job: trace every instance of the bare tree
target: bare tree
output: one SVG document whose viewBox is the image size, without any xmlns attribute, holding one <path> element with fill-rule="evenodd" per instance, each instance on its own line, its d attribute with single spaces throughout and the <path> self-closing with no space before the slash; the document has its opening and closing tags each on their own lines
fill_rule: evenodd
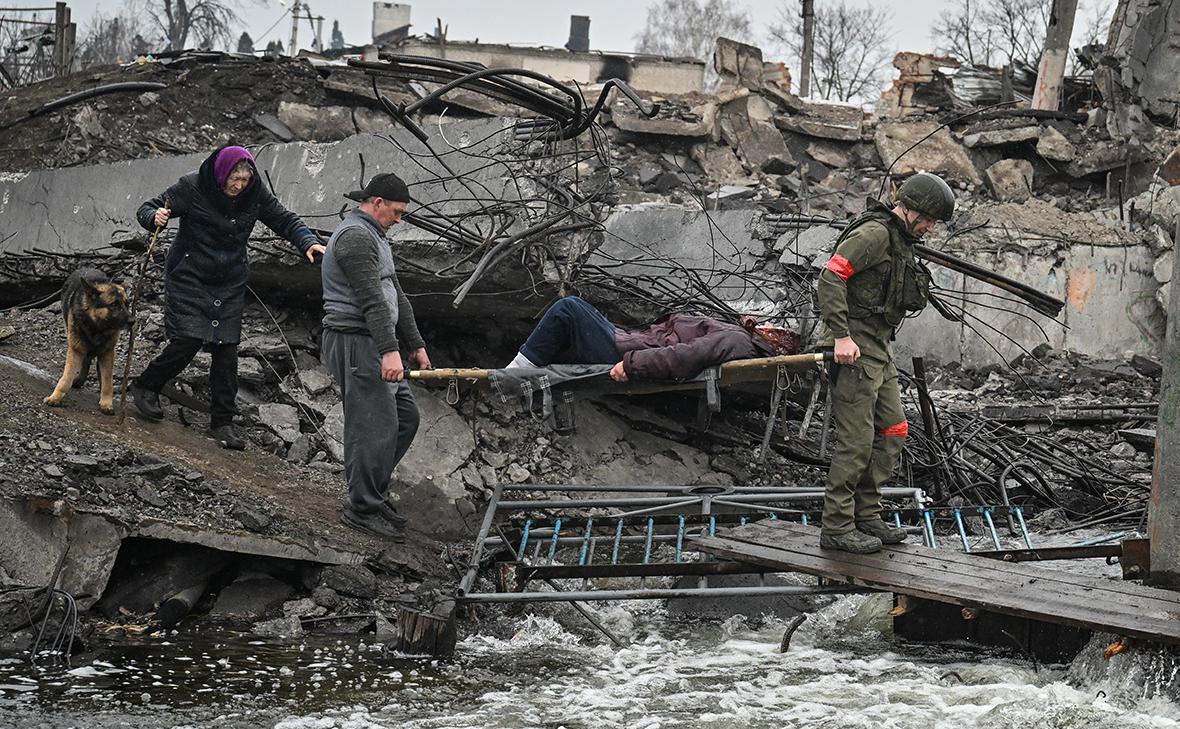
<svg viewBox="0 0 1180 729">
<path fill-rule="evenodd" d="M 191 39 L 195 39 L 201 47 L 211 47 L 217 43 L 228 47 L 234 40 L 234 31 L 240 20 L 237 14 L 239 0 L 148 0 L 148 11 L 165 37 L 168 50 L 179 50 L 185 48 Z"/>
<path fill-rule="evenodd" d="M 814 28 L 813 92 L 823 98 L 847 101 L 866 98 L 880 90 L 884 80 L 883 73 L 894 53 L 889 42 L 892 37 L 890 12 L 884 7 L 850 7 L 842 0 L 839 4 L 816 8 Z M 769 28 L 770 37 L 786 47 L 798 58 L 802 55 L 803 29 L 793 0 L 781 8 L 779 22 Z"/>
<path fill-rule="evenodd" d="M 953 8 L 942 12 L 932 29 L 937 52 L 951 55 L 970 64 L 990 66 L 1014 64 L 1037 68 L 1042 53 L 1052 0 L 958 0 Z"/>
<path fill-rule="evenodd" d="M 1006 64 L 1024 64 L 1034 69 L 1038 67 L 1043 50 L 1053 0 L 989 0 L 984 21 L 999 29 L 998 47 L 1001 61 Z"/>
<path fill-rule="evenodd" d="M 990 65 L 995 51 L 995 30 L 986 23 L 983 18 L 984 13 L 983 6 L 986 0 L 959 0 L 954 10 L 943 10 L 932 27 L 932 36 L 938 43 L 936 49 L 938 53 L 947 54 L 973 65 Z"/>
<path fill-rule="evenodd" d="M 80 63 L 83 68 L 93 65 L 117 63 L 129 60 L 134 52 L 134 41 L 136 34 L 136 23 L 130 13 L 125 10 L 123 13 L 108 17 L 97 11 L 86 30 L 84 36 L 78 44 L 78 55 Z"/>
<path fill-rule="evenodd" d="M 708 61 L 712 54 L 716 38 L 722 36 L 738 40 L 748 40 L 751 36 L 750 19 L 746 11 L 735 8 L 732 0 L 660 0 L 649 7 L 646 24 L 642 32 L 636 35 L 637 51 L 668 56 L 690 57 Z"/>
</svg>

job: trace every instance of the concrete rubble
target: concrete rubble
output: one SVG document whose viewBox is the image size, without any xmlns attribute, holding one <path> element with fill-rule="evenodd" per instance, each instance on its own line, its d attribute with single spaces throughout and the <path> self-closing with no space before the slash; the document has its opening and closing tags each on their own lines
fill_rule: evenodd
<svg viewBox="0 0 1180 729">
<path fill-rule="evenodd" d="M 132 218 L 134 207 L 197 165 L 209 149 L 232 139 L 255 146 L 268 182 L 283 203 L 326 235 L 345 206 L 340 194 L 380 171 L 396 170 L 414 186 L 419 217 L 391 232 L 404 283 L 437 366 L 503 365 L 557 292 L 582 294 L 622 325 L 639 324 L 668 309 L 688 308 L 716 316 L 750 313 L 814 335 L 813 284 L 844 223 L 897 181 L 918 171 L 938 172 L 954 186 L 960 202 L 953 224 L 929 244 L 1066 301 L 1057 320 L 994 297 L 994 289 L 949 269 L 931 267 L 960 318 L 949 322 L 930 309 L 903 326 L 896 341 L 900 362 L 925 357 L 939 406 L 967 418 L 990 406 L 1010 421 L 1029 387 L 1064 406 L 1156 399 L 1180 197 L 1180 134 L 1153 120 L 1167 91 L 1139 83 L 1143 117 L 1133 138 L 1077 109 L 1045 117 L 1016 107 L 948 123 L 1000 81 L 989 71 L 918 54 L 898 55 L 901 76 L 873 115 L 858 107 L 798 99 L 752 46 L 726 41 L 717 56 L 718 93 L 639 91 L 655 115 L 616 92 L 595 122 L 593 145 L 539 138 L 512 103 L 469 92 L 433 102 L 415 115 L 426 143 L 372 99 L 370 78 L 354 66 L 285 59 L 263 62 L 212 56 L 90 72 L 92 80 L 151 79 L 169 85 L 147 96 L 100 98 L 20 122 L 22 145 L 0 150 L 0 374 L 15 385 L 15 404 L 0 417 L 0 529 L 0 579 L 44 585 L 57 575 L 83 611 L 108 598 L 103 619 L 127 624 L 192 591 L 192 612 L 271 636 L 296 636 L 310 630 L 384 630 L 401 607 L 439 604 L 454 576 L 447 545 L 465 545 L 496 483 L 770 484 L 819 482 L 823 470 L 777 442 L 765 464 L 751 463 L 766 420 L 765 392 L 738 398 L 720 414 L 728 439 L 687 426 L 696 407 L 675 396 L 625 407 L 606 397 L 579 404 L 577 433 L 565 436 L 501 403 L 414 386 L 423 419 L 417 441 L 396 473 L 398 500 L 417 535 L 404 550 L 391 550 L 336 523 L 343 491 L 342 410 L 338 391 L 319 358 L 319 273 L 257 230 L 241 355 L 241 421 L 250 439 L 249 464 L 225 456 L 205 438 L 208 362 L 200 360 L 165 393 L 167 420 L 156 430 L 132 420 L 125 428 L 98 414 L 92 385 L 73 392 L 64 411 L 45 411 L 39 397 L 62 364 L 61 315 L 54 294 L 66 272 L 82 262 L 128 272 L 144 250 L 145 237 Z M 1151 416 L 1127 415 L 1105 430 L 1086 420 L 1089 459 L 1115 458 L 1121 503 L 1133 510 L 1150 469 Z M 147 286 L 133 371 L 139 370 L 164 342 L 158 258 Z M 61 77 L 0 99 L 0 125 L 69 91 L 79 80 Z M 186 566 L 152 572 L 145 565 L 164 542 L 179 555 L 210 550 L 225 557 L 212 577 Z M 1100 511 L 1102 496 L 1073 481 L 1062 489 L 1045 522 Z M 18 635 L 7 647 L 28 646 L 32 630 L 1 600 L 0 619 Z M 379 87 L 393 104 L 422 97 L 407 84 L 382 76 Z M 492 220 L 505 248 L 477 267 Z M 1167 70 L 1152 60 L 1141 69 L 1151 79 Z M 59 567 L 65 538 L 74 546 Z"/>
</svg>

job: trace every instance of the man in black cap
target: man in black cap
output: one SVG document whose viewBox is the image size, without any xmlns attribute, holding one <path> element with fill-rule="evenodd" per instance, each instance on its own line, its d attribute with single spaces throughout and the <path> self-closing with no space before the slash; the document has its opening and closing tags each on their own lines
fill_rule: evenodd
<svg viewBox="0 0 1180 729">
<path fill-rule="evenodd" d="M 406 184 L 393 173 L 376 174 L 363 189 L 344 195 L 361 204 L 347 213 L 329 240 L 322 264 L 324 310 L 322 356 L 341 389 L 344 413 L 344 457 L 348 496 L 341 519 L 345 524 L 366 532 L 404 542 L 405 519 L 387 500 L 393 470 L 413 442 L 420 418 L 409 387 L 404 378 L 401 344 L 408 348 L 410 361 L 425 370 L 431 365 L 409 301 L 400 287 L 386 231 L 401 220 L 410 198 Z"/>
</svg>

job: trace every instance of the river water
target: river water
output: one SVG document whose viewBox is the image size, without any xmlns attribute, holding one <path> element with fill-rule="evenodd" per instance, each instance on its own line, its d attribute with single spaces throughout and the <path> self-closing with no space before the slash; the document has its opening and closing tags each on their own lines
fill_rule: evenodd
<svg viewBox="0 0 1180 729">
<path fill-rule="evenodd" d="M 588 630 L 564 607 L 542 615 L 501 619 L 482 634 L 461 640 L 456 661 L 441 662 L 387 653 L 378 643 L 323 637 L 295 642 L 259 641 L 229 633 L 177 634 L 122 644 L 76 660 L 72 669 L 34 673 L 24 661 L 0 662 L 0 727 L 136 727 L 343 729 L 477 727 L 738 727 L 895 728 L 1096 729 L 1108 727 L 1180 727 L 1175 661 L 1158 653 L 1134 651 L 1105 660 L 1100 653 L 1107 641 L 1097 639 L 1070 665 L 1049 667 L 986 652 L 902 644 L 876 629 L 883 621 L 869 619 L 870 597 L 846 596 L 814 615 L 795 633 L 788 653 L 778 652 L 784 625 L 775 619 L 734 617 L 724 622 L 686 623 L 657 604 L 637 602 L 603 608 L 601 616 L 629 645 L 618 650 Z"/>
</svg>

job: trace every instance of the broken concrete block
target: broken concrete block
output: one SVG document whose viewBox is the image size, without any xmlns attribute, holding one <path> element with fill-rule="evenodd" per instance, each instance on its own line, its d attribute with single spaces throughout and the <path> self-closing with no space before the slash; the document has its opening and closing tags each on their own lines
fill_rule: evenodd
<svg viewBox="0 0 1180 729">
<path fill-rule="evenodd" d="M 908 152 L 905 150 L 936 130 L 938 122 L 925 122 L 895 122 L 879 124 L 875 136 L 875 142 L 882 161 L 886 167 L 893 163 L 892 174 L 903 177 L 921 171 L 936 173 L 956 181 L 977 185 L 982 184 L 982 179 L 962 145 L 955 141 L 947 128 L 940 129 L 929 138 Z"/>
<path fill-rule="evenodd" d="M 991 165 L 986 171 L 989 186 L 998 200 L 1006 202 L 1024 202 L 1030 198 L 1033 178 L 1033 169 L 1031 163 L 1022 159 L 1006 159 Z"/>
<path fill-rule="evenodd" d="M 783 175 L 791 173 L 796 169 L 793 160 L 789 160 L 778 157 L 769 157 L 761 163 L 760 168 L 764 173 L 772 175 Z"/>
<path fill-rule="evenodd" d="M 240 357 L 238 364 L 238 378 L 240 382 L 246 385 L 256 387 L 265 384 L 267 379 L 265 371 L 262 364 L 257 359 L 250 357 Z"/>
<path fill-rule="evenodd" d="M 756 168 L 769 158 L 792 159 L 781 132 L 774 125 L 772 112 L 766 100 L 756 95 L 748 95 L 723 105 L 719 112 L 719 122 L 722 135 L 726 142 L 737 151 L 749 167 Z"/>
<path fill-rule="evenodd" d="M 822 225 L 800 230 L 789 231 L 779 238 L 775 245 L 775 251 L 781 251 L 780 263 L 786 265 L 808 266 L 814 260 L 829 257 L 835 247 L 835 242 L 840 233 L 840 229 L 830 226 Z"/>
<path fill-rule="evenodd" d="M 289 142 L 295 139 L 295 133 L 285 124 L 279 120 L 277 116 L 268 112 L 260 112 L 253 115 L 252 120 L 257 124 L 273 134 L 280 142 Z"/>
<path fill-rule="evenodd" d="M 333 589 L 325 585 L 320 585 L 312 591 L 311 598 L 316 604 L 329 610 L 335 610 L 340 604 L 341 600 L 338 593 Z"/>
<path fill-rule="evenodd" d="M 1037 153 L 1044 158 L 1052 161 L 1069 162 L 1076 156 L 1076 149 L 1066 136 L 1052 126 L 1042 128 L 1036 147 Z"/>
<path fill-rule="evenodd" d="M 80 610 L 87 610 L 104 592 L 124 535 L 120 527 L 97 515 L 76 513 L 68 520 L 52 513 L 34 512 L 24 499 L 2 499 L 0 503 L 0 569 L 18 584 L 41 585 L 49 583 L 59 559 L 65 556 L 59 587 L 75 596 Z"/>
<path fill-rule="evenodd" d="M 1101 141 L 1084 150 L 1079 151 L 1073 160 L 1066 167 L 1066 174 L 1076 178 L 1123 167 L 1146 160 L 1149 153 L 1142 145 L 1132 145 L 1111 141 Z"/>
<path fill-rule="evenodd" d="M 1136 449 L 1128 442 L 1122 441 L 1111 447 L 1109 451 L 1110 455 L 1119 458 L 1128 458 L 1134 456 Z"/>
<path fill-rule="evenodd" d="M 963 136 L 962 141 L 965 146 L 969 148 L 986 147 L 1013 144 L 1034 140 L 1040 138 L 1041 132 L 1039 126 L 1025 126 L 1015 128 L 987 130 L 967 134 Z"/>
<path fill-rule="evenodd" d="M 1160 166 L 1157 172 L 1158 176 L 1172 186 L 1180 184 L 1180 147 L 1175 148 Z"/>
<path fill-rule="evenodd" d="M 313 368 L 299 371 L 299 381 L 304 390 L 314 397 L 318 396 L 326 392 L 332 388 L 333 380 L 330 374 L 326 369 L 320 368 Z"/>
<path fill-rule="evenodd" d="M 1170 282 L 1161 285 L 1155 294 L 1155 298 L 1164 311 L 1168 311 L 1170 296 Z"/>
<path fill-rule="evenodd" d="M 314 443 L 311 434 L 301 434 L 291 445 L 286 454 L 286 460 L 292 463 L 303 464 L 309 461 L 314 451 Z"/>
<path fill-rule="evenodd" d="M 724 185 L 715 191 L 708 194 L 707 198 L 715 201 L 748 199 L 754 197 L 757 191 L 752 187 L 736 185 Z"/>
<path fill-rule="evenodd" d="M 1153 378 L 1158 378 L 1162 376 L 1162 364 L 1157 360 L 1137 354 L 1131 357 L 1130 363 L 1133 368 L 1142 375 Z"/>
<path fill-rule="evenodd" d="M 357 565 L 334 565 L 325 568 L 321 574 L 320 587 L 327 587 L 338 593 L 365 599 L 371 599 L 377 595 L 377 580 L 375 575 L 367 568 Z"/>
<path fill-rule="evenodd" d="M 330 106 L 312 106 L 300 103 L 282 101 L 279 105 L 277 116 L 299 139 L 321 142 L 341 140 L 355 133 L 352 109 L 348 107 Z"/>
<path fill-rule="evenodd" d="M 278 403 L 264 403 L 259 406 L 258 417 L 260 423 L 281 438 L 290 446 L 300 435 L 300 423 L 298 410 L 294 406 Z"/>
<path fill-rule="evenodd" d="M 1158 258 L 1153 266 L 1153 274 L 1155 278 L 1159 283 L 1164 284 L 1169 283 L 1173 275 L 1174 257 L 1173 251 L 1169 250 L 1164 253 Z"/>
<path fill-rule="evenodd" d="M 328 612 L 326 608 L 317 604 L 311 597 L 306 597 L 285 602 L 282 607 L 284 617 L 291 618 L 318 617 L 324 615 Z"/>
<path fill-rule="evenodd" d="M 705 143 L 693 145 L 690 151 L 692 158 L 699 164 L 710 181 L 720 184 L 738 185 L 751 184 L 752 180 L 743 167 L 736 154 L 729 146 Z"/>
<path fill-rule="evenodd" d="M 354 125 L 358 133 L 368 133 L 377 134 L 388 133 L 394 122 L 387 112 L 380 110 L 372 109 L 365 107 L 357 107 L 352 110 Z"/>
<path fill-rule="evenodd" d="M 619 100 L 615 102 L 611 109 L 611 122 L 619 129 L 628 133 L 695 138 L 704 138 L 714 135 L 717 108 L 715 103 L 708 102 L 686 109 L 674 109 L 663 103 L 657 116 L 650 119 L 640 114 L 635 108 L 631 101 L 620 95 Z"/>
<path fill-rule="evenodd" d="M 221 591 L 210 613 L 212 617 L 236 621 L 251 622 L 260 620 L 279 613 L 282 604 L 290 598 L 294 591 L 292 586 L 269 575 L 258 573 L 245 573 Z"/>
<path fill-rule="evenodd" d="M 808 144 L 806 152 L 811 158 L 832 168 L 845 169 L 850 166 L 850 156 L 846 146 L 838 145 L 830 142 L 814 141 Z"/>
<path fill-rule="evenodd" d="M 763 64 L 763 55 L 759 47 L 723 37 L 717 37 L 713 58 L 713 64 L 720 78 L 722 88 L 744 87 L 752 91 L 757 91 L 762 87 Z"/>
<path fill-rule="evenodd" d="M 858 105 L 828 103 L 789 97 L 792 113 L 788 115 L 775 115 L 774 122 L 779 128 L 817 138 L 851 142 L 860 141 L 865 115 Z"/>
</svg>

